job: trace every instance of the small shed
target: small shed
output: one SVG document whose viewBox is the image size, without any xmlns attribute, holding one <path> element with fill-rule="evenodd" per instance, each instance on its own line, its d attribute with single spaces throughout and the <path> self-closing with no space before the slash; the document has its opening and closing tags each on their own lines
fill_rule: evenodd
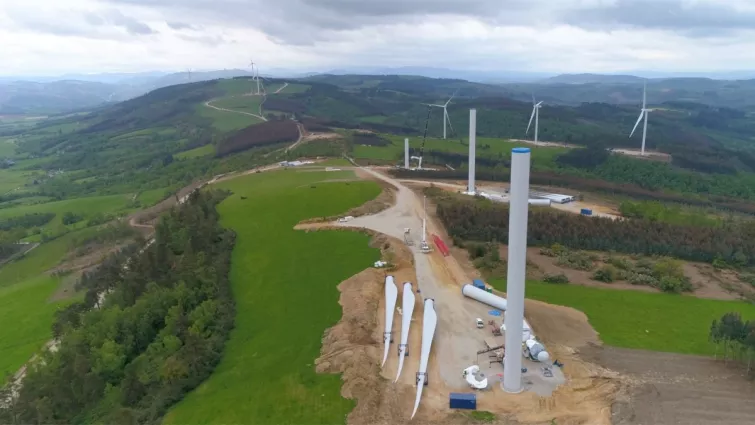
<svg viewBox="0 0 755 425">
<path fill-rule="evenodd" d="M 455 409 L 465 409 L 476 410 L 476 394 L 472 393 L 450 393 L 449 402 L 450 408 Z"/>
<path fill-rule="evenodd" d="M 584 208 L 582 208 L 580 212 L 582 214 L 580 215 L 591 216 L 592 214 L 592 209 Z"/>
</svg>

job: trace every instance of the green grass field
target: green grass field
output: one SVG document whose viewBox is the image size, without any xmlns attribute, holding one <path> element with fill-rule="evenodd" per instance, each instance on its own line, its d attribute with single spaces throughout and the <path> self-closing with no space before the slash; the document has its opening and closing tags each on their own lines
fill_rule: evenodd
<svg viewBox="0 0 755 425">
<path fill-rule="evenodd" d="M 594 288 L 575 285 L 560 285 L 527 281 L 526 297 L 550 303 L 572 307 L 585 313 L 594 329 L 599 333 L 602 341 L 607 344 L 620 347 L 689 354 L 710 355 L 714 354 L 714 345 L 708 342 L 708 332 L 712 321 L 719 318 L 726 312 L 740 312 L 745 320 L 755 319 L 755 306 L 744 302 L 701 299 L 690 296 Z M 490 284 L 500 290 L 505 290 L 505 280 L 491 280 Z"/>
<path fill-rule="evenodd" d="M 236 306 L 236 320 L 222 360 L 211 377 L 170 411 L 163 422 L 170 424 L 208 423 L 287 424 L 323 424 L 344 423 L 346 414 L 353 408 L 354 402 L 340 397 L 341 379 L 336 375 L 319 375 L 315 373 L 314 361 L 319 355 L 323 331 L 336 323 L 341 317 L 337 284 L 369 266 L 379 257 L 379 251 L 368 247 L 368 237 L 357 232 L 335 231 L 311 232 L 294 231 L 292 227 L 301 219 L 338 214 L 377 196 L 380 188 L 373 182 L 315 183 L 322 180 L 351 176 L 352 172 L 300 172 L 288 170 L 244 176 L 218 185 L 235 192 L 218 207 L 224 225 L 233 229 L 237 236 L 230 275 Z"/>
<path fill-rule="evenodd" d="M 72 301 L 71 299 L 51 303 L 50 298 L 59 284 L 59 279 L 48 275 L 47 271 L 59 263 L 71 248 L 75 239 L 89 234 L 93 229 L 87 229 L 68 234 L 50 242 L 42 244 L 19 260 L 0 266 L 0 325 L 0 364 L 0 380 L 4 380 L 7 373 L 13 373 L 19 368 L 51 338 L 51 327 L 56 310 Z"/>
<path fill-rule="evenodd" d="M 46 213 L 51 212 L 57 215 L 41 229 L 50 230 L 56 232 L 60 230 L 63 226 L 62 221 L 62 217 L 65 212 L 72 212 L 85 217 L 81 222 L 77 223 L 77 228 L 85 224 L 86 219 L 97 213 L 116 213 L 121 212 L 126 213 L 132 210 L 129 206 L 132 195 L 128 194 L 116 195 L 101 196 L 77 198 L 45 203 L 29 205 L 20 205 L 15 207 L 0 209 L 0 220 L 11 217 L 20 216 L 33 213 Z"/>
<path fill-rule="evenodd" d="M 256 93 L 256 83 L 251 78 L 247 79 L 226 79 L 218 81 L 217 86 L 222 90 L 228 95 L 238 95 L 248 93 L 250 93 L 253 89 Z"/>
<path fill-rule="evenodd" d="M 404 136 L 381 134 L 381 136 L 391 141 L 391 145 L 383 146 L 374 146 L 354 145 L 353 150 L 354 159 L 395 160 L 403 158 L 404 146 Z M 478 137 L 477 142 L 477 156 L 495 156 L 502 155 L 508 158 L 512 149 L 523 144 L 509 141 L 510 140 Z M 547 168 L 551 165 L 557 156 L 565 152 L 568 148 L 552 147 L 542 147 L 526 146 L 531 148 L 533 166 L 541 166 Z M 431 150 L 463 154 L 468 154 L 469 150 L 468 145 L 462 145 L 459 140 L 427 138 L 425 144 L 425 151 Z M 419 148 L 422 143 L 421 137 L 409 137 L 411 148 Z"/>
<path fill-rule="evenodd" d="M 142 208 L 145 208 L 156 204 L 166 198 L 166 193 L 169 188 L 158 188 L 144 191 L 139 193 L 137 199 L 140 203 Z"/>
<path fill-rule="evenodd" d="M 279 92 L 281 94 L 286 94 L 301 93 L 309 90 L 310 86 L 306 84 L 289 83 L 286 87 Z M 272 93 L 272 91 L 268 89 L 268 93 Z"/>
<path fill-rule="evenodd" d="M 259 115 L 260 107 L 263 97 L 259 96 L 240 96 L 236 97 L 231 97 L 219 99 L 211 103 L 217 107 L 251 113 Z"/>
<path fill-rule="evenodd" d="M 264 121 L 249 115 L 232 112 L 213 109 L 202 104 L 196 106 L 198 115 L 211 119 L 213 122 L 213 127 L 220 131 L 229 132 L 242 129 L 251 125 L 258 124 Z"/>
<path fill-rule="evenodd" d="M 329 167 L 354 166 L 348 160 L 341 158 L 331 158 L 324 161 L 318 163 L 315 165 Z"/>
<path fill-rule="evenodd" d="M 209 144 L 200 147 L 178 153 L 173 155 L 175 159 L 191 159 L 201 157 L 215 155 L 215 145 Z"/>
<path fill-rule="evenodd" d="M 58 284 L 58 279 L 43 275 L 39 275 L 27 281 L 8 287 L 0 288 L 0 323 L 4 324 L 0 329 L 0 383 L 15 372 L 52 337 L 51 328 L 55 311 L 66 302 L 50 302 L 49 299 Z"/>
<path fill-rule="evenodd" d="M 20 171 L 16 165 L 12 168 L 6 169 L 0 169 L 0 195 L 7 193 L 25 185 L 29 180 L 28 175 L 31 173 L 27 171 Z"/>
<path fill-rule="evenodd" d="M 13 140 L 15 139 L 10 138 L 0 137 L 0 157 L 11 157 L 15 154 L 16 146 Z"/>
</svg>

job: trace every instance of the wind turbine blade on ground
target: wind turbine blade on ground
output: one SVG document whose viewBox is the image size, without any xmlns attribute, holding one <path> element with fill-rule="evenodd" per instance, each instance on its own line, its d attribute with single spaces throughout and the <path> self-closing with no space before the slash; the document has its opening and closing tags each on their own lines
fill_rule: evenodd
<svg viewBox="0 0 755 425">
<path fill-rule="evenodd" d="M 535 115 L 537 107 L 535 107 L 537 106 L 533 107 L 532 113 L 528 124 L 526 133 L 524 134 L 528 134 L 529 129 L 531 125 Z"/>
<path fill-rule="evenodd" d="M 631 138 L 643 118 L 644 114 L 646 113 L 644 109 L 642 109 L 640 114 L 632 131 L 629 137 Z"/>
</svg>

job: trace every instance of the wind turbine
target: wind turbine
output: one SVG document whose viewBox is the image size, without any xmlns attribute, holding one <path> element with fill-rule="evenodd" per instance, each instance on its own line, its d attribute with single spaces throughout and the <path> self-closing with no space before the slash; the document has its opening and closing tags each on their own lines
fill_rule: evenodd
<svg viewBox="0 0 755 425">
<path fill-rule="evenodd" d="M 644 118 L 643 132 L 642 141 L 641 151 L 641 155 L 645 156 L 645 150 L 647 130 L 647 123 L 648 113 L 653 110 L 646 108 L 646 82 L 643 88 L 643 103 L 641 111 L 637 121 L 629 137 L 631 138 L 640 122 Z"/>
<path fill-rule="evenodd" d="M 447 139 L 447 125 L 453 130 L 447 111 L 447 107 L 458 91 L 457 89 L 445 104 L 426 104 L 426 106 L 443 108 L 443 139 Z"/>
<path fill-rule="evenodd" d="M 533 93 L 533 108 L 531 116 L 527 127 L 526 134 L 528 134 L 531 125 L 534 117 L 535 122 L 534 139 L 535 144 L 538 142 L 539 120 L 539 109 L 541 108 L 543 101 L 537 102 L 536 104 L 534 95 Z"/>
<path fill-rule="evenodd" d="M 253 81 L 256 81 L 256 88 L 257 86 L 256 94 L 258 95 L 260 94 L 259 79 L 258 70 L 256 73 L 255 70 L 255 65 L 253 61 L 254 60 L 250 60 L 250 66 L 252 67 Z"/>
</svg>

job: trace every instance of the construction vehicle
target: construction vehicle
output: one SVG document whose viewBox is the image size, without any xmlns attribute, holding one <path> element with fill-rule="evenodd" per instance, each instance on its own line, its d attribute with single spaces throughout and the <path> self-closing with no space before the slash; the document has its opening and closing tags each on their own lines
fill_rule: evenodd
<svg viewBox="0 0 755 425">
<path fill-rule="evenodd" d="M 477 318 L 476 321 L 476 326 L 479 330 L 480 329 L 484 327 L 484 323 L 482 319 L 481 318 Z"/>
<path fill-rule="evenodd" d="M 414 244 L 410 234 L 410 228 L 404 228 L 404 240 L 406 245 L 411 246 Z"/>
</svg>

